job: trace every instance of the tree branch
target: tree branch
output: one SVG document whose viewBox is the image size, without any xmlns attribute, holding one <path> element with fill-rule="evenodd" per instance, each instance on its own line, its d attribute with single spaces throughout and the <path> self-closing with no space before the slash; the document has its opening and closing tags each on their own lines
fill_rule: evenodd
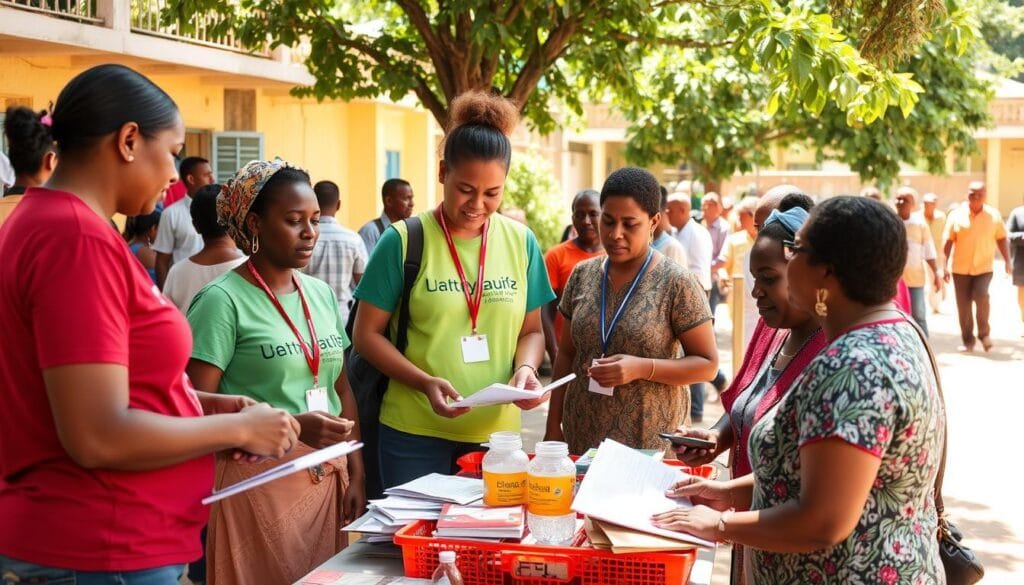
<svg viewBox="0 0 1024 585">
<path fill-rule="evenodd" d="M 442 90 L 449 102 L 458 92 L 452 76 L 452 72 L 448 67 L 448 60 L 446 56 L 446 49 L 431 26 L 430 20 L 423 8 L 416 0 L 395 0 L 406 14 L 423 39 Z"/>
<path fill-rule="evenodd" d="M 732 41 L 722 41 L 712 42 L 674 37 L 658 37 L 653 40 L 653 44 L 683 48 L 700 48 L 705 49 L 726 47 L 732 45 Z M 613 31 L 608 35 L 613 39 L 629 43 L 651 43 L 651 39 L 644 39 L 638 36 L 620 31 Z"/>
<path fill-rule="evenodd" d="M 339 45 L 352 49 L 366 56 L 382 67 L 403 67 L 409 69 L 409 74 L 415 78 L 417 83 L 413 90 L 422 103 L 433 115 L 440 125 L 445 125 L 447 117 L 447 107 L 434 92 L 421 72 L 417 72 L 413 63 L 403 62 L 392 57 L 386 53 L 361 40 L 351 37 L 338 28 L 334 20 L 327 17 L 322 17 L 322 21 L 329 27 Z"/>
<path fill-rule="evenodd" d="M 547 67 L 563 53 L 579 26 L 579 19 L 575 15 L 570 17 L 551 30 L 544 44 L 531 53 L 519 73 L 508 96 L 522 111 L 525 107 L 527 101 L 534 90 Z"/>
</svg>

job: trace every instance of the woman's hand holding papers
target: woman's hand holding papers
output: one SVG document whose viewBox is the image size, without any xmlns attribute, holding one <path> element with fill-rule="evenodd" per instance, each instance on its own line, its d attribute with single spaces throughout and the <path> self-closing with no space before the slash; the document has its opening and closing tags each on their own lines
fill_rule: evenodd
<svg viewBox="0 0 1024 585">
<path fill-rule="evenodd" d="M 681 507 L 652 517 L 653 524 L 659 528 L 688 533 L 709 540 L 720 540 L 722 536 L 720 529 L 723 514 L 735 508 L 734 494 L 728 483 L 709 480 L 693 476 L 686 476 L 665 493 L 672 498 L 689 497 L 694 507 Z"/>
<path fill-rule="evenodd" d="M 530 390 L 537 390 L 543 387 L 532 368 L 528 367 L 521 367 L 514 372 L 509 385 L 519 388 Z M 550 395 L 546 393 L 538 398 L 530 400 L 519 400 L 513 403 L 522 410 L 530 410 L 544 403 Z"/>
<path fill-rule="evenodd" d="M 449 381 L 439 377 L 430 377 L 421 385 L 420 389 L 427 397 L 430 404 L 434 412 L 440 416 L 448 418 L 455 418 L 469 412 L 470 408 L 457 408 L 449 405 L 449 398 L 453 403 L 462 400 L 462 397 L 454 388 Z"/>
<path fill-rule="evenodd" d="M 603 387 L 611 388 L 629 383 L 639 379 L 644 379 L 652 373 L 652 360 L 628 355 L 617 354 L 608 357 L 598 358 L 593 366 L 588 369 L 588 375 Z"/>
</svg>

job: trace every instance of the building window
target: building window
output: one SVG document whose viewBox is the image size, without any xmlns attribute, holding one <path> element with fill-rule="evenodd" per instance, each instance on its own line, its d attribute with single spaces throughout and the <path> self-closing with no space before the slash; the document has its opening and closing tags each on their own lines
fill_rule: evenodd
<svg viewBox="0 0 1024 585">
<path fill-rule="evenodd" d="M 401 156 L 400 151 L 390 150 L 386 150 L 386 160 L 385 179 L 400 178 L 401 174 L 400 162 Z"/>
<path fill-rule="evenodd" d="M 262 133 L 254 132 L 220 132 L 213 134 L 213 153 L 212 160 L 214 173 L 218 182 L 223 183 L 232 178 L 241 167 L 252 160 L 264 160 L 264 139 Z"/>
</svg>

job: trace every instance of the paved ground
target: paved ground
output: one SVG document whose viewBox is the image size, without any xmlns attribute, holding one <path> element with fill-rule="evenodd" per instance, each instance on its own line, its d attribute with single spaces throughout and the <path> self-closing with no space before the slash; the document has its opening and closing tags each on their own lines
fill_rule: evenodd
<svg viewBox="0 0 1024 585">
<path fill-rule="evenodd" d="M 1014 288 L 998 264 L 991 288 L 993 339 L 997 345 L 991 353 L 960 354 L 956 350 L 960 338 L 953 298 L 947 300 L 941 314 L 928 316 L 931 336 L 943 374 L 949 426 L 949 450 L 944 493 L 948 515 L 965 533 L 965 540 L 980 556 L 987 570 L 985 584 L 1024 583 L 1024 507 L 1021 503 L 1024 455 L 1024 433 L 1016 433 L 1024 427 L 1024 341 Z M 731 373 L 731 329 L 724 307 L 719 309 L 719 321 L 716 327 L 723 370 Z M 529 447 L 542 437 L 547 410 L 543 408 L 524 415 L 524 439 Z M 728 584 L 728 550 L 719 550 L 713 584 Z M 721 414 L 721 405 L 716 402 L 705 406 L 705 423 L 712 424 Z"/>
</svg>

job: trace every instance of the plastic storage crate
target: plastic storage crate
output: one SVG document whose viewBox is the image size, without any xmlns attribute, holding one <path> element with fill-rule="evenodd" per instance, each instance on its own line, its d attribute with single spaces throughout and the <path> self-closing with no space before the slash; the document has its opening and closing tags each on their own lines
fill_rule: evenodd
<svg viewBox="0 0 1024 585">
<path fill-rule="evenodd" d="M 460 470 L 460 475 L 479 477 L 482 475 L 482 460 L 486 452 L 482 451 L 478 451 L 468 453 L 458 458 L 456 462 Z M 676 467 L 689 474 L 705 478 L 714 478 L 717 474 L 717 468 L 713 465 L 704 465 L 696 467 L 690 467 L 677 460 L 662 460 L 663 463 L 672 467 Z M 580 457 L 570 454 L 570 457 L 574 462 Z M 584 475 L 579 475 L 577 479 L 581 480 Z M 529 458 L 533 459 L 533 454 L 529 454 Z"/>
<path fill-rule="evenodd" d="M 592 548 L 582 532 L 571 546 L 524 545 L 515 543 L 496 543 L 464 539 L 432 537 L 436 522 L 420 520 L 403 528 L 394 536 L 394 542 L 402 547 L 405 574 L 409 577 L 429 579 L 437 565 L 439 551 L 456 551 L 457 565 L 467 585 L 685 585 L 697 555 L 696 550 L 671 552 L 620 554 Z"/>
</svg>

